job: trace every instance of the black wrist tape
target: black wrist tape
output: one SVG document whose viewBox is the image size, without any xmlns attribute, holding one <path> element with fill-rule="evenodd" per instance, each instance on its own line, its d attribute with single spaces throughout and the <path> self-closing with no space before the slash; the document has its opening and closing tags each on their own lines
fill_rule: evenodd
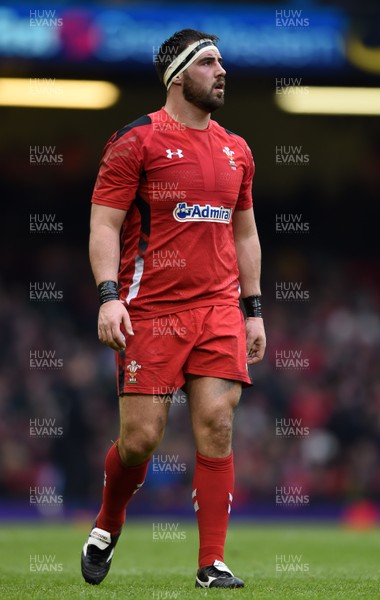
<svg viewBox="0 0 380 600">
<path fill-rule="evenodd" d="M 243 303 L 245 308 L 247 318 L 250 317 L 258 317 L 262 318 L 261 296 L 253 295 L 246 298 L 242 298 Z"/>
<path fill-rule="evenodd" d="M 100 305 L 112 300 L 118 300 L 119 298 L 118 291 L 118 287 L 116 282 L 111 280 L 107 280 L 100 283 L 98 286 L 99 297 Z"/>
</svg>

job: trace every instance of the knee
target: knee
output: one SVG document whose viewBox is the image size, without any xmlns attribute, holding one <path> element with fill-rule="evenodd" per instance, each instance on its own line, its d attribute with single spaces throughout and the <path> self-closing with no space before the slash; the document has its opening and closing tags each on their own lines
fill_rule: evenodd
<svg viewBox="0 0 380 600">
<path fill-rule="evenodd" d="M 196 421 L 196 427 L 205 440 L 208 438 L 214 444 L 223 446 L 231 442 L 234 416 L 234 411 L 239 402 L 240 394 L 229 395 L 229 398 L 214 404 L 200 415 Z"/>
<path fill-rule="evenodd" d="M 230 438 L 232 433 L 232 428 L 233 416 L 232 411 L 224 414 L 216 414 L 210 415 L 203 420 L 203 429 L 206 429 L 208 433 L 211 437 L 225 438 Z"/>
<path fill-rule="evenodd" d="M 239 402 L 240 394 L 236 393 L 237 394 L 230 394 L 229 398 L 215 404 L 206 411 L 200 417 L 203 429 L 207 429 L 211 435 L 216 435 L 220 437 L 227 437 L 231 436 L 234 416 L 234 411 Z"/>
<path fill-rule="evenodd" d="M 123 462 L 139 464 L 151 456 L 162 438 L 164 430 L 159 424 L 155 426 L 153 425 L 141 424 L 137 426 L 125 426 L 121 428 L 121 431 L 118 445 L 121 458 Z"/>
<path fill-rule="evenodd" d="M 232 414 L 214 414 L 207 417 L 206 415 L 199 421 L 197 426 L 194 431 L 197 445 L 197 451 L 206 456 L 219 457 L 227 456 L 231 452 L 232 436 Z"/>
<path fill-rule="evenodd" d="M 230 394 L 225 394 L 209 403 L 203 403 L 201 411 L 192 410 L 192 415 L 193 429 L 196 441 L 198 451 L 205 456 L 218 457 L 226 457 L 231 451 L 233 420 L 235 407 L 237 406 L 240 398 L 240 388 L 236 385 L 234 390 L 230 390 Z"/>
</svg>

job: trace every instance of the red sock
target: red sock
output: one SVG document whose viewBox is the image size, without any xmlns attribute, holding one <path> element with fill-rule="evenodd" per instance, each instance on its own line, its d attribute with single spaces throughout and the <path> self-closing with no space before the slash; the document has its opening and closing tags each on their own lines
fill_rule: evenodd
<svg viewBox="0 0 380 600">
<path fill-rule="evenodd" d="M 216 559 L 224 562 L 224 545 L 226 536 L 234 486 L 234 474 L 233 453 L 225 458 L 210 458 L 202 456 L 197 451 L 192 496 L 198 523 L 200 545 L 199 554 L 199 568 L 213 564 Z"/>
<path fill-rule="evenodd" d="M 111 448 L 106 456 L 105 465 L 105 473 L 103 493 L 103 502 L 99 513 L 97 517 L 97 527 L 101 528 L 114 534 L 119 532 L 122 527 L 125 520 L 125 515 L 126 507 L 133 494 L 135 494 L 144 482 L 150 458 L 141 464 L 134 466 L 127 466 L 122 463 L 117 446 L 117 441 Z"/>
</svg>

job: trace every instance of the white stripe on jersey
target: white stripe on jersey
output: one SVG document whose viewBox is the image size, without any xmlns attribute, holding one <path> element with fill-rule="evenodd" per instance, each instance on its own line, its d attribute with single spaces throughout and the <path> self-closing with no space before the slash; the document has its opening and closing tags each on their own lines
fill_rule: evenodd
<svg viewBox="0 0 380 600">
<path fill-rule="evenodd" d="M 143 274 L 144 268 L 144 258 L 137 254 L 135 258 L 135 268 L 132 281 L 127 298 L 126 297 L 126 302 L 129 306 L 131 300 L 137 297 L 140 287 L 141 279 Z"/>
</svg>

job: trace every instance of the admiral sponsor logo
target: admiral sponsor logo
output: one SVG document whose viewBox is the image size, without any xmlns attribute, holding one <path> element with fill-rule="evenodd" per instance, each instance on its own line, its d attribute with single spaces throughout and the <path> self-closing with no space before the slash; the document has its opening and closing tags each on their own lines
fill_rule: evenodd
<svg viewBox="0 0 380 600">
<path fill-rule="evenodd" d="M 193 221 L 191 222 L 200 221 L 204 221 L 226 223 L 227 225 L 230 221 L 232 212 L 231 208 L 225 208 L 222 206 L 216 207 L 209 204 L 204 205 L 196 204 L 190 206 L 185 202 L 177 204 L 173 211 L 173 215 L 176 221 L 181 222 Z"/>
<path fill-rule="evenodd" d="M 152 523 L 152 536 L 153 540 L 158 541 L 181 541 L 186 540 L 186 532 L 179 529 L 179 523 L 166 523 Z"/>
</svg>

